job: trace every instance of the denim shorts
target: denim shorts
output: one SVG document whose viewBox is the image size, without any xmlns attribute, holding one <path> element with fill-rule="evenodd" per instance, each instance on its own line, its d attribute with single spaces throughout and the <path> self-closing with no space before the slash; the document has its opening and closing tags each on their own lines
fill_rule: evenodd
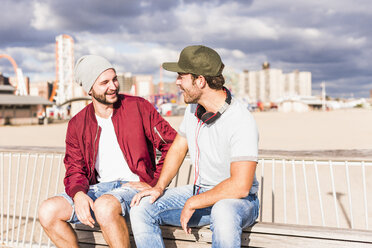
<svg viewBox="0 0 372 248">
<path fill-rule="evenodd" d="M 123 184 L 127 183 L 127 181 L 113 181 L 111 182 L 106 182 L 98 183 L 94 185 L 90 185 L 87 195 L 94 201 L 103 195 L 112 195 L 120 202 L 122 210 L 122 214 L 125 218 L 129 218 L 130 203 L 135 194 L 139 192 L 139 191 L 133 188 L 125 186 L 126 187 L 122 187 Z M 73 209 L 70 219 L 67 222 L 74 224 L 82 223 L 78 219 L 75 212 L 74 203 L 71 197 L 66 194 L 67 193 L 63 193 L 58 195 L 63 197 L 69 202 Z M 95 219 L 94 213 L 91 209 L 91 216 Z"/>
</svg>

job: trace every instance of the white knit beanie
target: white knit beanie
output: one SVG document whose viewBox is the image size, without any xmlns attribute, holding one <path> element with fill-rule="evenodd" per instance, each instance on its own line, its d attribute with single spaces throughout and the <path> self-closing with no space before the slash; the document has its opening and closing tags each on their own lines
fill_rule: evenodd
<svg viewBox="0 0 372 248">
<path fill-rule="evenodd" d="M 77 62 L 75 66 L 74 72 L 74 76 L 75 82 L 82 86 L 84 90 L 88 93 L 92 87 L 96 80 L 102 73 L 108 69 L 113 69 L 112 64 L 108 60 L 103 57 L 95 55 L 85 55 L 80 58 Z"/>
</svg>

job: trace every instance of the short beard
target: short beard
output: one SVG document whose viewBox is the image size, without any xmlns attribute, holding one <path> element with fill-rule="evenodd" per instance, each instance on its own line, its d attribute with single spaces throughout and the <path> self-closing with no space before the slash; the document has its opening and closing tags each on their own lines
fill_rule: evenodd
<svg viewBox="0 0 372 248">
<path fill-rule="evenodd" d="M 201 95 L 199 91 L 200 91 L 196 86 L 195 79 L 194 79 L 192 84 L 194 87 L 191 91 L 189 90 L 185 91 L 187 90 L 183 89 L 184 93 L 184 102 L 187 104 L 191 104 L 198 103 L 198 102 L 200 99 Z"/>
<path fill-rule="evenodd" d="M 116 102 L 117 100 L 117 99 L 113 102 L 107 101 L 106 97 L 106 93 L 101 94 L 97 94 L 93 89 L 92 91 L 92 97 L 98 101 L 99 102 L 105 105 L 110 105 Z M 116 90 L 116 97 L 118 97 L 118 94 Z"/>
</svg>

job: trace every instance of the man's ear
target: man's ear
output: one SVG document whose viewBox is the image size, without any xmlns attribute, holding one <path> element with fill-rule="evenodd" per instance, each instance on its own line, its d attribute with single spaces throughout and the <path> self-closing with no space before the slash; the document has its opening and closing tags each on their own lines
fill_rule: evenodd
<svg viewBox="0 0 372 248">
<path fill-rule="evenodd" d="M 205 77 L 201 75 L 199 75 L 197 79 L 197 83 L 200 89 L 204 88 L 207 84 Z"/>
</svg>

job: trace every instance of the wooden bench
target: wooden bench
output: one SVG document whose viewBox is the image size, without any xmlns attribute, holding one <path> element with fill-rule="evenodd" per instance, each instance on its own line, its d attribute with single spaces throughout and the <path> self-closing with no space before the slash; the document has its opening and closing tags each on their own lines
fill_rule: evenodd
<svg viewBox="0 0 372 248">
<path fill-rule="evenodd" d="M 244 230 L 242 236 L 242 247 L 251 247 L 274 248 L 283 247 L 287 248 L 308 247 L 313 247 L 320 248 L 325 247 L 330 248 L 339 248 L 368 247 L 372 247 L 372 232 L 363 230 L 346 229 L 323 227 L 305 226 L 285 224 L 263 223 L 257 223 L 254 225 Z M 181 228 L 170 226 L 161 226 L 162 233 L 166 247 L 211 247 L 212 233 L 208 227 L 192 228 L 192 234 L 185 234 Z M 91 247 L 102 248 L 107 246 L 99 227 L 91 228 L 80 224 L 74 226 L 78 236 L 80 247 Z M 135 247 L 132 234 L 131 235 L 131 245 Z"/>
</svg>

